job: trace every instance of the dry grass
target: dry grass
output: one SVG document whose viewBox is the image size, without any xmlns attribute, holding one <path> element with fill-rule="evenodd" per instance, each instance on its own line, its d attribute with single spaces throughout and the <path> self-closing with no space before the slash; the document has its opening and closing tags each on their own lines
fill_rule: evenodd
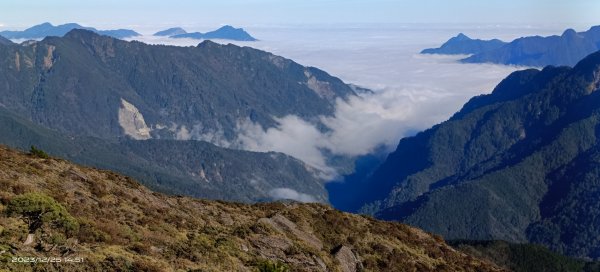
<svg viewBox="0 0 600 272">
<path fill-rule="evenodd" d="M 257 265 L 268 261 L 285 263 L 293 271 L 340 271 L 340 263 L 334 256 L 335 248 L 343 245 L 351 248 L 361 262 L 356 265 L 364 271 L 501 271 L 495 266 L 452 249 L 439 238 L 402 224 L 377 221 L 371 218 L 339 212 L 327 206 L 318 204 L 272 203 L 249 205 L 162 195 L 148 190 L 130 178 L 105 171 L 78 166 L 63 160 L 38 158 L 0 147 L 0 210 L 15 196 L 29 192 L 43 193 L 60 202 L 79 223 L 79 231 L 57 247 L 47 240 L 39 239 L 33 246 L 24 246 L 23 242 L 27 234 L 27 225 L 20 218 L 8 217 L 3 211 L 0 216 L 0 251 L 5 251 L 0 260 L 0 268 L 22 271 L 42 269 L 49 271 L 255 271 Z M 84 264 L 16 264 L 8 262 L 12 256 L 56 256 L 85 258 Z M 35 234 L 39 237 L 60 234 L 60 230 L 48 226 Z M 269 224 L 267 219 L 276 215 L 284 217 L 284 226 Z"/>
</svg>

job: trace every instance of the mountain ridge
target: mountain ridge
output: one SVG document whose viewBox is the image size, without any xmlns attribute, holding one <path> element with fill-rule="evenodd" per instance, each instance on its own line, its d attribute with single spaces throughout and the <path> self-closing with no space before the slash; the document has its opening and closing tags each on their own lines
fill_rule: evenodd
<svg viewBox="0 0 600 272">
<path fill-rule="evenodd" d="M 9 72 L 3 80 L 22 92 L 18 98 L 14 92 L 6 93 L 4 99 L 0 101 L 13 111 L 50 128 L 65 132 L 107 138 L 127 136 L 149 138 L 175 138 L 177 133 L 185 129 L 191 131 L 197 126 L 197 136 L 208 134 L 222 134 L 225 139 L 232 140 L 239 122 L 249 120 L 268 128 L 277 124 L 274 118 L 295 115 L 308 120 L 333 113 L 336 98 L 345 98 L 355 94 L 351 88 L 339 79 L 315 68 L 302 66 L 292 61 L 255 49 L 230 45 L 220 45 L 206 40 L 195 47 L 173 47 L 122 41 L 101 36 L 85 30 L 74 30 L 61 37 L 49 37 L 33 46 L 5 47 L 5 66 Z M 131 131 L 124 130 L 123 123 L 119 121 L 117 113 L 132 114 L 137 109 L 145 121 Z M 139 129 L 149 130 L 150 135 L 137 135 Z"/>
<path fill-rule="evenodd" d="M 4 31 L 0 32 L 0 35 L 8 39 L 41 39 L 50 36 L 57 36 L 62 37 L 70 31 L 74 29 L 83 29 L 95 32 L 99 34 L 121 39 L 133 37 L 142 35 L 134 31 L 127 29 L 105 30 L 98 30 L 92 27 L 85 27 L 75 23 L 69 23 L 55 26 L 47 22 L 37 25 L 36 25 L 22 31 Z"/>
<path fill-rule="evenodd" d="M 0 135 L 0 143 L 23 150 L 28 150 L 32 144 L 52 155 L 90 166 L 111 170 L 134 177 L 153 190 L 169 194 L 184 195 L 203 198 L 235 201 L 249 203 L 276 200 L 275 189 L 286 188 L 311 197 L 316 202 L 327 203 L 327 194 L 317 174 L 302 162 L 280 153 L 262 153 L 225 149 L 206 142 L 196 141 L 151 140 L 143 141 L 130 140 L 110 141 L 93 137 L 70 136 L 39 126 L 0 107 L 0 125 L 7 130 Z"/>
<path fill-rule="evenodd" d="M 153 34 L 153 36 L 170 36 L 182 34 L 186 34 L 188 32 L 183 29 L 184 28 L 178 27 L 175 27 L 167 29 L 160 31 L 159 31 Z"/>
<path fill-rule="evenodd" d="M 0 74 L 0 84 L 9 87 L 0 89 L 0 107 L 10 113 L 5 121 L 23 134 L 18 135 L 5 133 L 4 143 L 24 149 L 42 139 L 53 148 L 42 146 L 53 154 L 64 155 L 64 150 L 72 150 L 78 162 L 110 169 L 134 176 L 153 188 L 164 192 L 247 202 L 256 202 L 276 199 L 288 192 L 294 193 L 296 198 L 327 202 L 327 193 L 323 186 L 321 172 L 296 159 L 277 153 L 261 153 L 237 151 L 214 145 L 238 148 L 236 138 L 245 123 L 265 129 L 276 126 L 278 118 L 293 115 L 308 121 L 318 121 L 320 116 L 332 116 L 337 98 L 344 99 L 356 95 L 351 87 L 340 80 L 316 68 L 302 66 L 290 60 L 255 49 L 204 41 L 196 47 L 157 46 L 119 40 L 84 30 L 72 30 L 63 37 L 48 37 L 41 41 L 19 45 L 0 45 L 0 66 L 5 73 Z M 89 146 L 88 154 L 72 145 Z M 52 145 L 52 137 L 62 140 L 60 145 Z M 15 122 L 14 115 L 32 123 Z M 118 155 L 108 156 L 103 147 Z M 154 153 L 145 152 L 150 146 Z M 135 162 L 127 162 L 127 155 Z M 267 169 L 281 169 L 274 172 Z"/>
<path fill-rule="evenodd" d="M 11 40 L 7 39 L 2 36 L 0 36 L 0 44 L 3 45 L 10 45 L 14 44 Z"/>
<path fill-rule="evenodd" d="M 364 185 L 366 189 L 361 192 L 364 205 L 357 203 L 350 208 L 362 207 L 361 211 L 375 215 L 382 219 L 402 221 L 442 235 L 448 239 L 499 239 L 514 242 L 529 242 L 540 243 L 559 253 L 577 257 L 598 259 L 600 244 L 590 240 L 595 234 L 592 226 L 600 217 L 596 214 L 597 204 L 589 202 L 589 197 L 578 198 L 573 192 L 591 196 L 598 191 L 593 187 L 597 164 L 597 152 L 600 103 L 599 83 L 600 51 L 582 59 L 576 67 L 547 67 L 542 70 L 532 69 L 513 73 L 499 84 L 491 94 L 473 98 L 458 112 L 448 120 L 414 136 L 402 139 L 396 149 Z M 587 215 L 583 218 L 565 221 L 576 214 Z"/>
<path fill-rule="evenodd" d="M 461 33 L 450 39 L 438 48 L 432 48 L 424 49 L 420 54 L 445 54 L 449 55 L 460 54 L 465 54 L 472 55 L 460 60 L 460 62 L 467 63 L 491 63 L 507 65 L 514 65 L 534 67 L 542 67 L 550 65 L 557 66 L 572 66 L 588 55 L 600 49 L 600 26 L 593 26 L 588 31 L 578 32 L 572 29 L 567 29 L 560 35 L 554 35 L 545 37 L 539 36 L 531 36 L 521 37 L 509 42 L 504 42 L 497 39 L 487 40 L 472 39 Z"/>
<path fill-rule="evenodd" d="M 588 55 L 600 49 L 600 26 L 595 26 L 584 32 L 577 32 L 572 29 L 567 29 L 560 35 L 555 35 L 546 37 L 536 36 L 519 38 L 501 47 L 496 49 L 479 52 L 460 61 L 467 63 L 484 63 L 488 62 L 502 64 L 531 66 L 542 67 L 547 65 L 562 66 L 560 65 L 572 66 Z"/>
<path fill-rule="evenodd" d="M 241 41 L 257 41 L 257 39 L 253 37 L 242 28 L 236 28 L 229 25 L 225 25 L 216 30 L 204 33 L 198 32 L 176 34 L 174 35 L 168 35 L 172 38 L 183 38 L 202 39 L 206 40 L 215 39 L 219 39 Z"/>
<path fill-rule="evenodd" d="M 482 52 L 499 48 L 507 43 L 497 39 L 488 40 L 472 39 L 460 32 L 456 37 L 451 38 L 440 47 L 438 48 L 431 48 L 425 49 L 420 52 L 422 54 L 446 54 L 450 55 L 461 54 L 476 54 Z"/>
</svg>

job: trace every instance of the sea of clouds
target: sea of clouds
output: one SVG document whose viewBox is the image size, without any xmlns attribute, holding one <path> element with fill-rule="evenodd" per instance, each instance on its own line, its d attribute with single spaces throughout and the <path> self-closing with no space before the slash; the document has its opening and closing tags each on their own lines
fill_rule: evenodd
<svg viewBox="0 0 600 272">
<path fill-rule="evenodd" d="M 321 121 L 331 130 L 321 133 L 314 124 L 295 116 L 278 117 L 279 126 L 265 129 L 247 120 L 242 120 L 238 126 L 238 139 L 232 142 L 217 141 L 218 144 L 255 151 L 278 151 L 294 156 L 313 166 L 331 173 L 321 150 L 328 149 L 332 154 L 355 156 L 367 154 L 382 145 L 391 150 L 402 137 L 427 128 L 448 118 L 473 96 L 491 92 L 495 85 L 512 72 L 525 67 L 521 67 L 486 64 L 462 64 L 457 62 L 462 56 L 420 55 L 420 51 L 425 48 L 438 46 L 451 37 L 461 32 L 476 38 L 498 38 L 509 40 L 522 36 L 537 34 L 546 35 L 560 33 L 560 29 L 500 26 L 485 26 L 481 27 L 420 25 L 339 26 L 287 26 L 250 28 L 246 30 L 261 41 L 255 42 L 231 42 L 243 46 L 249 46 L 271 52 L 293 60 L 303 65 L 318 67 L 347 82 L 371 89 L 374 93 L 352 98 L 348 101 L 338 100 L 334 116 L 322 116 Z M 187 46 L 197 45 L 200 41 L 191 39 L 174 39 L 145 35 L 134 39 L 148 43 Z M 187 129 L 181 133 L 185 139 L 193 138 Z M 196 139 L 209 139 L 213 137 L 196 133 Z M 231 41 L 217 41 L 225 44 Z"/>
<path fill-rule="evenodd" d="M 527 67 L 522 67 L 487 64 L 461 64 L 456 61 L 466 56 L 420 55 L 423 48 L 436 47 L 461 32 L 475 38 L 498 38 L 508 41 L 522 36 L 560 34 L 562 30 L 558 28 L 514 27 L 508 26 L 453 26 L 417 25 L 371 26 L 290 26 L 250 28 L 246 30 L 261 41 L 255 42 L 231 42 L 238 45 L 258 48 L 293 60 L 303 65 L 320 68 L 348 83 L 371 89 L 373 93 L 362 94 L 347 101 L 338 100 L 334 116 L 322 116 L 320 121 L 330 129 L 324 133 L 313 123 L 294 115 L 277 117 L 278 126 L 265 128 L 248 120 L 239 120 L 237 140 L 227 141 L 213 135 L 218 133 L 204 134 L 187 129 L 181 132 L 183 139 L 214 140 L 217 145 L 255 151 L 277 151 L 293 156 L 322 171 L 325 179 L 334 179 L 337 171 L 328 164 L 323 151 L 335 155 L 358 156 L 368 154 L 383 146 L 389 151 L 393 150 L 401 138 L 430 127 L 447 119 L 472 97 L 481 94 L 490 93 L 497 84 L 510 73 Z M 197 45 L 200 41 L 189 39 L 172 39 L 147 35 L 135 39 L 148 43 L 187 46 Z M 289 198 L 295 195 L 298 200 L 307 198 L 284 188 L 275 194 L 286 194 L 281 198 Z M 231 41 L 216 41 L 224 44 Z"/>
<path fill-rule="evenodd" d="M 314 124 L 295 115 L 274 117 L 279 122 L 276 127 L 264 128 L 248 120 L 238 120 L 236 139 L 226 139 L 221 131 L 206 132 L 201 123 L 192 127 L 171 127 L 179 140 L 203 140 L 225 147 L 256 151 L 273 151 L 285 153 L 299 159 L 321 171 L 322 177 L 327 180 L 336 179 L 337 170 L 327 163 L 326 154 L 343 155 L 353 157 L 368 154 L 383 147 L 388 151 L 392 151 L 400 139 L 428 128 L 447 119 L 473 96 L 490 93 L 497 84 L 510 73 L 528 67 L 521 67 L 487 64 L 463 64 L 456 62 L 464 56 L 420 55 L 423 48 L 437 47 L 460 32 L 473 38 L 488 39 L 497 38 L 508 41 L 524 36 L 539 35 L 544 36 L 561 34 L 566 26 L 554 25 L 543 26 L 503 25 L 438 25 L 432 24 L 358 25 L 307 25 L 251 26 L 244 28 L 260 41 L 250 42 L 214 41 L 221 43 L 232 43 L 242 46 L 249 46 L 291 59 L 303 65 L 317 67 L 346 82 L 370 89 L 373 93 L 361 94 L 346 101 L 338 100 L 334 116 L 321 116 L 320 122 L 329 128 L 325 133 Z M 191 39 L 175 39 L 151 36 L 153 32 L 175 26 L 159 26 L 131 27 L 145 35 L 131 39 L 151 44 L 160 44 L 180 46 L 195 46 L 202 41 Z M 306 202 L 314 201 L 312 197 L 287 188 L 279 188 L 270 192 L 273 198 L 290 199 Z M 183 26 L 189 32 L 215 30 L 218 26 L 196 26 L 192 24 Z"/>
</svg>

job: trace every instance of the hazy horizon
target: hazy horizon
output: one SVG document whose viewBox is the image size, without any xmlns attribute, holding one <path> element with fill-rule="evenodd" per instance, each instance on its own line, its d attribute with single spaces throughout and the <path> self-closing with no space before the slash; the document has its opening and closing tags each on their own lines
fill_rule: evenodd
<svg viewBox="0 0 600 272">
<path fill-rule="evenodd" d="M 0 5 L 0 29 L 20 29 L 44 22 L 59 24 L 74 22 L 84 25 L 102 28 L 122 27 L 135 28 L 178 26 L 186 26 L 213 27 L 225 24 L 231 24 L 245 27 L 268 26 L 287 24 L 415 24 L 429 23 L 440 24 L 468 24 L 473 25 L 500 24 L 531 25 L 535 26 L 554 25 L 566 28 L 578 28 L 600 24 L 600 19 L 596 15 L 596 11 L 600 10 L 600 2 L 585 0 L 566 1 L 550 0 L 531 0 L 527 1 L 507 0 L 503 1 L 497 0 L 485 1 L 463 0 L 448 1 L 442 0 L 401 1 L 395 0 L 373 0 L 369 1 L 353 0 L 291 0 L 287 1 L 267 0 L 247 0 L 201 1 L 186 0 L 172 1 L 146 0 L 118 1 L 114 0 L 96 1 L 57 0 L 53 1 L 31 1 L 7 0 Z"/>
</svg>

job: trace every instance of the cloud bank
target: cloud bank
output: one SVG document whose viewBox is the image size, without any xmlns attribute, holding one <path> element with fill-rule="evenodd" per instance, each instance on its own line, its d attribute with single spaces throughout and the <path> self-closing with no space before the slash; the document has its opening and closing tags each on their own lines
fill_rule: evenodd
<svg viewBox="0 0 600 272">
<path fill-rule="evenodd" d="M 317 124 L 306 121 L 297 116 L 275 116 L 278 125 L 266 129 L 248 120 L 239 120 L 237 127 L 237 138 L 225 140 L 218 132 L 204 133 L 201 125 L 190 128 L 178 127 L 178 139 L 206 140 L 223 146 L 254 151 L 273 151 L 285 153 L 299 159 L 323 172 L 326 178 L 333 178 L 336 172 L 327 162 L 326 153 L 353 157 L 368 154 L 383 146 L 389 151 L 395 148 L 400 138 L 430 127 L 448 118 L 473 96 L 491 92 L 495 85 L 512 72 L 522 68 L 518 67 L 487 64 L 462 64 L 457 62 L 462 56 L 437 56 L 417 54 L 424 48 L 439 46 L 444 41 L 460 32 L 465 32 L 474 37 L 501 37 L 505 39 L 527 35 L 539 30 L 510 28 L 432 29 L 422 27 L 357 27 L 332 29 L 307 27 L 285 28 L 250 29 L 250 33 L 262 38 L 260 42 L 234 42 L 239 45 L 253 47 L 286 57 L 305 65 L 319 67 L 347 82 L 371 89 L 374 93 L 337 101 L 334 116 L 321 116 L 319 124 L 327 127 L 325 131 L 319 130 Z M 200 41 L 150 37 L 145 42 L 177 45 L 197 45 Z M 143 41 L 147 38 L 137 37 Z"/>
<path fill-rule="evenodd" d="M 313 196 L 301 193 L 289 188 L 277 188 L 269 191 L 269 196 L 274 199 L 277 200 L 292 200 L 305 203 L 309 203 L 318 202 Z"/>
<path fill-rule="evenodd" d="M 516 68 L 487 65 L 473 65 L 469 69 L 481 69 L 488 72 L 483 76 L 499 77 L 493 81 L 483 77 L 474 79 L 439 71 L 431 76 L 432 80 L 441 78 L 450 86 L 462 86 L 462 82 L 450 82 L 452 80 L 472 82 L 462 87 L 455 87 L 462 92 L 439 87 L 415 84 L 408 86 L 392 86 L 377 90 L 373 93 L 350 98 L 347 102 L 338 98 L 334 116 L 322 116 L 319 121 L 328 129 L 324 132 L 319 131 L 317 124 L 311 123 L 296 116 L 287 116 L 275 119 L 279 125 L 269 128 L 264 128 L 247 120 L 238 125 L 238 137 L 235 142 L 237 148 L 255 151 L 277 151 L 293 156 L 322 171 L 327 179 L 335 179 L 336 171 L 328 165 L 324 154 L 332 154 L 353 157 L 369 154 L 383 147 L 387 151 L 393 151 L 401 138 L 425 129 L 446 119 L 455 112 L 472 96 L 491 91 L 494 85 L 502 78 Z M 479 92 L 475 88 L 482 88 Z"/>
</svg>

